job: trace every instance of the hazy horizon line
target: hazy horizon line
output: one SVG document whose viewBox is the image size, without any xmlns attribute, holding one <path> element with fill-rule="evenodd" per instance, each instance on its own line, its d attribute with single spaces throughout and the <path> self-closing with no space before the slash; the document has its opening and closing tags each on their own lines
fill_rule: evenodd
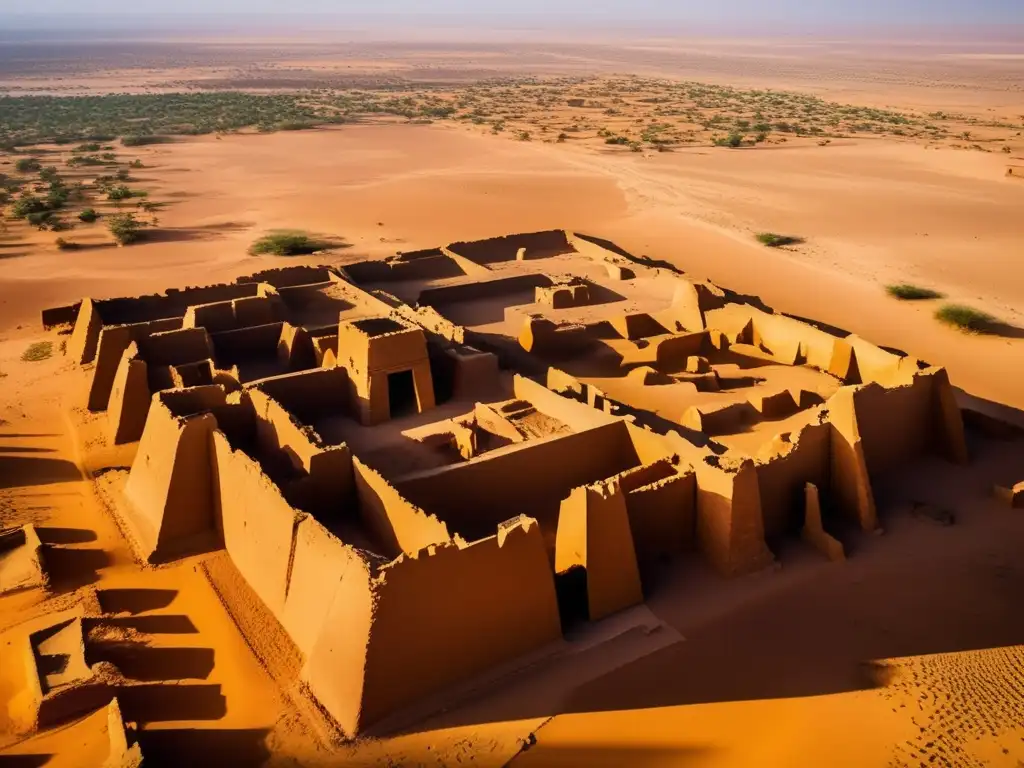
<svg viewBox="0 0 1024 768">
<path fill-rule="evenodd" d="M 111 33 L 121 37 L 132 34 L 205 33 L 215 35 L 272 31 L 279 35 L 301 34 L 314 36 L 346 31 L 433 31 L 478 29 L 493 32 L 540 31 L 570 33 L 605 32 L 618 36 L 642 33 L 655 37 L 701 36 L 714 35 L 746 39 L 786 37 L 873 35 L 879 42 L 898 38 L 905 42 L 908 34 L 938 35 L 942 42 L 949 43 L 951 38 L 965 42 L 1024 42 L 1024 22 L 1005 23 L 936 21 L 916 22 L 876 22 L 752 21 L 730 22 L 647 16 L 624 19 L 602 16 L 581 18 L 572 14 L 542 14 L 512 11 L 470 14 L 441 11 L 417 14 L 393 12 L 359 13 L 328 13 L 299 10 L 293 13 L 258 10 L 247 14 L 218 12 L 172 14 L 139 12 L 90 14 L 30 12 L 0 13 L 0 39 L 7 43 L 20 41 L 5 39 L 4 33 L 17 33 L 52 34 Z"/>
</svg>

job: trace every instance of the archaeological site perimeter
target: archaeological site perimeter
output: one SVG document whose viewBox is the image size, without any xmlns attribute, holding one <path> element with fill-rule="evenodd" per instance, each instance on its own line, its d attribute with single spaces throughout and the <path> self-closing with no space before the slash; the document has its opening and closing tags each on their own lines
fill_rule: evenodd
<svg viewBox="0 0 1024 768">
<path fill-rule="evenodd" d="M 285 266 L 222 284 L 127 298 L 93 299 L 43 312 L 44 326 L 64 332 L 65 353 L 80 370 L 83 392 L 71 413 L 80 459 L 139 560 L 151 568 L 224 549 L 231 572 L 208 573 L 222 601 L 256 649 L 272 634 L 295 655 L 301 694 L 344 738 L 380 732 L 482 675 L 506 674 L 559 646 L 567 632 L 645 602 L 666 564 L 681 558 L 702 558 L 725 578 L 771 567 L 777 541 L 834 561 L 862 554 L 844 550 L 842 531 L 878 528 L 873 483 L 933 453 L 952 463 L 968 462 L 962 415 L 945 371 L 839 330 L 772 310 L 758 299 L 688 277 L 666 263 L 633 256 L 606 241 L 572 232 L 547 231 L 468 242 L 335 267 Z M 30 690 L 24 691 L 25 722 L 43 728 L 108 704 L 114 753 L 124 762 L 139 759 L 119 720 L 121 707 L 149 684 L 92 647 L 113 596 L 100 591 L 29 636 L 22 654 Z M 30 525 L 4 533 L 1 584 L 5 590 L 46 584 L 47 570 L 38 535 Z M 1012 505 L 1024 489 L 1003 490 Z"/>
</svg>

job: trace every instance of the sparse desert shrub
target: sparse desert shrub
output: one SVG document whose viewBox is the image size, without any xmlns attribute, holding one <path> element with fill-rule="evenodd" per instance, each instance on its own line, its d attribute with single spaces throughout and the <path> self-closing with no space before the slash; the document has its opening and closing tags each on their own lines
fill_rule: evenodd
<svg viewBox="0 0 1024 768">
<path fill-rule="evenodd" d="M 39 171 L 41 168 L 41 164 L 37 158 L 32 157 L 28 158 L 20 158 L 15 164 L 15 169 L 20 173 L 33 173 Z"/>
<path fill-rule="evenodd" d="M 13 203 L 11 210 L 11 216 L 15 218 L 24 219 L 31 215 L 48 211 L 46 203 L 41 199 L 31 194 L 24 194 Z"/>
<path fill-rule="evenodd" d="M 735 131 L 730 133 L 726 138 L 716 141 L 716 145 L 721 146 L 725 146 L 731 148 L 738 148 L 743 145 L 744 134 Z"/>
<path fill-rule="evenodd" d="M 768 247 L 780 247 L 788 245 L 795 245 L 803 243 L 804 239 L 800 237 L 787 235 L 782 235 L 770 232 L 762 232 L 755 235 L 758 242 Z"/>
<path fill-rule="evenodd" d="M 300 230 L 276 230 L 266 234 L 257 240 L 250 246 L 249 253 L 253 255 L 266 255 L 289 256 L 310 254 L 331 247 L 331 242 L 314 237 L 307 233 Z"/>
<path fill-rule="evenodd" d="M 81 244 L 69 241 L 62 237 L 58 237 L 55 241 L 56 249 L 63 251 L 81 249 Z"/>
<path fill-rule="evenodd" d="M 36 342 L 30 345 L 21 356 L 21 360 L 27 362 L 33 362 L 45 360 L 51 357 L 53 344 L 49 341 L 43 341 L 41 342 Z"/>
<path fill-rule="evenodd" d="M 990 333 L 993 325 L 998 321 L 992 315 L 965 305 L 955 304 L 945 304 L 936 311 L 935 316 L 939 321 L 964 331 L 976 333 Z"/>
<path fill-rule="evenodd" d="M 642 152 L 643 147 L 641 143 L 637 141 L 630 141 L 629 144 L 630 150 L 637 153 Z"/>
<path fill-rule="evenodd" d="M 143 168 L 144 166 L 141 159 L 134 159 L 128 164 L 132 168 Z"/>
<path fill-rule="evenodd" d="M 79 220 L 85 223 L 94 223 L 99 218 L 99 214 L 92 208 L 87 208 L 80 212 L 78 216 Z"/>
<path fill-rule="evenodd" d="M 925 300 L 941 298 L 944 295 L 931 289 L 905 283 L 886 285 L 886 290 L 889 295 L 900 300 Z"/>
<path fill-rule="evenodd" d="M 49 219 L 53 216 L 53 212 L 47 209 L 36 211 L 28 214 L 24 217 L 30 225 L 44 228 Z"/>
<path fill-rule="evenodd" d="M 122 201 L 130 198 L 136 196 L 131 189 L 124 185 L 119 185 L 111 188 L 107 194 L 107 199 L 111 201 Z"/>
<path fill-rule="evenodd" d="M 557 138 L 557 142 L 560 143 L 564 143 L 569 137 L 567 133 L 563 132 L 562 132 L 558 134 Z"/>
<path fill-rule="evenodd" d="M 128 147 L 136 147 L 150 145 L 170 143 L 173 141 L 172 137 L 161 135 L 132 135 L 122 137 L 121 141 L 123 146 Z"/>
<path fill-rule="evenodd" d="M 605 139 L 605 145 L 619 145 L 626 146 L 630 144 L 630 139 L 625 136 L 614 135 L 616 136 L 610 136 Z"/>
<path fill-rule="evenodd" d="M 530 141 L 532 137 L 529 131 L 522 130 L 518 132 L 517 137 L 518 141 Z"/>
<path fill-rule="evenodd" d="M 138 241 L 146 224 L 136 219 L 133 213 L 121 213 L 110 216 L 107 226 L 116 243 L 121 246 L 129 245 Z"/>
</svg>

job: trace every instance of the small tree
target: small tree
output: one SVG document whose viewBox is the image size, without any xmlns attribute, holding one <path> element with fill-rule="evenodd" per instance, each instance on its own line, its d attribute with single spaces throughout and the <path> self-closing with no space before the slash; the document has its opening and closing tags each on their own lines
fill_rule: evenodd
<svg viewBox="0 0 1024 768">
<path fill-rule="evenodd" d="M 34 214 L 42 213 L 48 210 L 45 202 L 36 196 L 26 193 L 17 199 L 12 206 L 11 213 L 12 217 L 22 219 Z"/>
<path fill-rule="evenodd" d="M 41 167 L 39 160 L 35 158 L 22 158 L 17 161 L 15 165 L 16 170 L 20 173 L 33 173 L 39 171 Z"/>
<path fill-rule="evenodd" d="M 142 230 L 146 225 L 144 222 L 138 221 L 132 213 L 120 213 L 111 216 L 108 221 L 107 226 L 116 243 L 120 246 L 129 245 L 138 241 L 141 237 Z"/>
</svg>

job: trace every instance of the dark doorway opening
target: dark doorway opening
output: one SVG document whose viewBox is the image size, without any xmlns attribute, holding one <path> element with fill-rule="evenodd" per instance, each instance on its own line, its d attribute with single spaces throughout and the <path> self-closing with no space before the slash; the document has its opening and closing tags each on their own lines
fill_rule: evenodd
<svg viewBox="0 0 1024 768">
<path fill-rule="evenodd" d="M 393 419 L 417 413 L 417 401 L 413 374 L 411 370 L 388 374 L 388 382 L 390 417 Z"/>
<path fill-rule="evenodd" d="M 556 575 L 556 592 L 563 633 L 589 620 L 589 606 L 586 569 L 582 566 L 576 565 L 564 572 Z"/>
</svg>

